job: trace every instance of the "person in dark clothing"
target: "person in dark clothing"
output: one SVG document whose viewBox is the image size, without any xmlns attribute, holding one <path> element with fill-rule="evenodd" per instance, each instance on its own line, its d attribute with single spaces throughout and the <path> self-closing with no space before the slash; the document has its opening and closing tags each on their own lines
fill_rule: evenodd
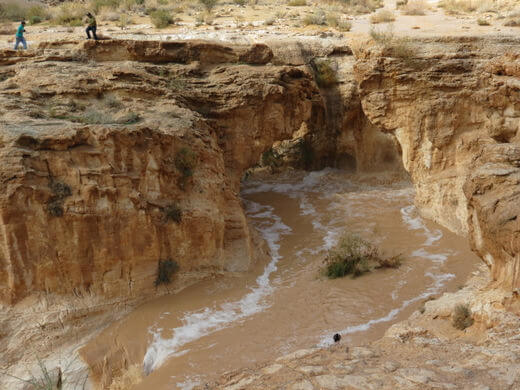
<svg viewBox="0 0 520 390">
<path fill-rule="evenodd" d="M 97 23 L 95 18 L 91 13 L 87 13 L 87 21 L 88 25 L 86 29 L 87 37 L 87 39 L 91 39 L 90 31 L 91 32 L 92 32 L 94 40 L 98 40 L 98 38 L 96 34 L 97 27 Z"/>
</svg>

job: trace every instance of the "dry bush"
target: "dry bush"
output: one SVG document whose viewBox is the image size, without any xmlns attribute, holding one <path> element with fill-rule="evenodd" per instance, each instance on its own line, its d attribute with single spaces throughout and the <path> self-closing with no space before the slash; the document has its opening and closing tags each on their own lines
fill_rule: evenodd
<svg viewBox="0 0 520 390">
<path fill-rule="evenodd" d="M 423 0 L 412 0 L 405 5 L 401 7 L 401 12 L 406 15 L 420 16 L 425 15 L 428 8 L 429 8 L 427 3 Z"/>
<path fill-rule="evenodd" d="M 84 25 L 83 20 L 88 10 L 83 4 L 74 2 L 67 2 L 62 4 L 55 10 L 55 14 L 51 21 L 55 24 L 69 26 L 80 26 Z"/>
<path fill-rule="evenodd" d="M 416 66 L 416 52 L 410 39 L 406 37 L 396 37 L 391 28 L 384 30 L 377 30 L 373 28 L 370 31 L 370 35 L 373 40 L 384 48 L 388 55 L 401 59 L 407 66 Z"/>
<path fill-rule="evenodd" d="M 446 14 L 453 15 L 461 13 L 468 13 L 475 12 L 482 5 L 483 1 L 481 0 L 441 0 L 438 5 L 439 7 L 444 8 Z"/>
<path fill-rule="evenodd" d="M 373 24 L 392 22 L 396 19 L 394 15 L 391 11 L 384 9 L 382 9 L 371 15 L 369 21 Z"/>
<path fill-rule="evenodd" d="M 458 304 L 454 309 L 452 316 L 452 324 L 456 329 L 463 330 L 473 325 L 474 321 L 472 317 L 472 312 L 468 305 Z"/>
<path fill-rule="evenodd" d="M 504 26 L 511 27 L 520 27 L 520 18 L 509 18 L 504 24 Z"/>
<path fill-rule="evenodd" d="M 36 24 L 41 22 L 50 18 L 49 10 L 47 6 L 41 4 L 37 4 L 24 0 L 3 0 L 0 4 L 0 21 L 16 21 L 27 20 L 31 24 Z"/>
<path fill-rule="evenodd" d="M 348 20 L 345 19 L 341 19 L 343 20 L 340 20 L 337 27 L 340 31 L 345 31 L 343 32 L 350 31 L 352 27 L 352 22 Z"/>
<path fill-rule="evenodd" d="M 478 18 L 480 19 L 477 19 L 477 24 L 481 26 L 490 26 L 490 22 L 486 19 L 482 18 Z"/>
<path fill-rule="evenodd" d="M 307 4 L 306 0 L 289 0 L 287 4 L 289 6 L 306 6 Z"/>
<path fill-rule="evenodd" d="M 324 11 L 320 9 L 316 10 L 313 14 L 307 15 L 302 19 L 302 24 L 306 26 L 311 25 L 325 25 L 326 23 L 326 15 Z"/>
<path fill-rule="evenodd" d="M 381 7 L 384 5 L 382 0 L 327 0 L 323 1 L 324 2 L 331 3 L 339 6 L 342 8 L 342 12 L 348 14 L 365 14 L 370 13 Z"/>
</svg>

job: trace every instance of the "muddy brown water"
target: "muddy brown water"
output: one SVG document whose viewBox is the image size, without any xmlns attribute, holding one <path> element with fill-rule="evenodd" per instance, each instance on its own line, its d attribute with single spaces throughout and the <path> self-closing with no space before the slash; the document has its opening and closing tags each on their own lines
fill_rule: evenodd
<svg viewBox="0 0 520 390">
<path fill-rule="evenodd" d="M 434 223 L 421 218 L 413 205 L 413 190 L 410 183 L 376 184 L 341 171 L 325 170 L 311 173 L 293 172 L 260 181 L 250 180 L 243 185 L 242 196 L 247 213 L 270 247 L 272 257 L 269 262 L 257 265 L 247 274 L 228 275 L 192 286 L 175 295 L 167 296 L 142 305 L 125 318 L 106 329 L 83 349 L 82 354 L 89 364 L 102 364 L 108 351 L 118 351 L 111 359 L 126 357 L 128 366 L 135 364 L 143 375 L 142 380 L 130 388 L 160 390 L 189 389 L 193 386 L 214 379 L 226 371 L 238 369 L 269 360 L 298 349 L 331 344 L 334 332 L 342 333 L 342 343 L 356 345 L 379 339 L 390 325 L 406 318 L 430 296 L 457 289 L 477 267 L 479 260 L 470 250 L 466 241 Z M 375 243 L 388 255 L 403 253 L 404 263 L 398 270 L 379 270 L 355 279 L 347 278 L 328 280 L 320 276 L 323 258 L 345 231 L 354 232 Z"/>
</svg>

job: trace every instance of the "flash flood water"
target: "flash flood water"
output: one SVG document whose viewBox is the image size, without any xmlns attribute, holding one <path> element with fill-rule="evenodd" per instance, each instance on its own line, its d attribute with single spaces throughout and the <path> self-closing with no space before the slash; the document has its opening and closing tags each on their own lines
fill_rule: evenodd
<svg viewBox="0 0 520 390">
<path fill-rule="evenodd" d="M 331 344 L 333 333 L 339 332 L 348 345 L 358 345 L 380 338 L 391 324 L 406 318 L 429 297 L 458 288 L 477 267 L 479 260 L 470 250 L 466 241 L 434 223 L 421 218 L 413 203 L 414 192 L 411 183 L 358 176 L 341 171 L 329 169 L 317 172 L 289 172 L 260 180 L 252 178 L 243 184 L 241 193 L 246 214 L 269 247 L 270 257 L 265 263 L 256 264 L 249 273 L 223 276 L 194 285 L 177 294 L 166 296 L 144 304 L 122 320 L 110 326 L 83 348 L 82 355 L 89 365 L 113 365 L 110 360 L 125 357 L 125 366 L 136 365 L 142 376 L 131 388 L 162 390 L 187 389 L 215 378 L 227 371 L 254 365 L 300 349 Z M 320 274 L 327 251 L 334 247 L 344 232 L 352 232 L 375 244 L 387 255 L 402 254 L 404 261 L 399 269 L 378 270 L 355 279 L 348 277 L 329 281 Z"/>
</svg>

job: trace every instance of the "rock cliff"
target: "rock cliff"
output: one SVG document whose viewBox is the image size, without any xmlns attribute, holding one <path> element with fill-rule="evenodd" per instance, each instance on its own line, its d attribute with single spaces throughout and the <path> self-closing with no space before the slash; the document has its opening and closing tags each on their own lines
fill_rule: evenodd
<svg viewBox="0 0 520 390">
<path fill-rule="evenodd" d="M 423 214 L 460 234 L 468 235 L 473 248 L 491 268 L 493 278 L 498 285 L 508 289 L 520 287 L 520 221 L 520 118 L 518 89 L 520 66 L 516 39 L 440 38 L 406 42 L 409 53 L 406 58 L 396 52 L 396 47 L 372 44 L 359 51 L 356 73 L 364 113 L 374 125 L 395 135 L 401 147 L 405 169 L 409 172 L 416 189 L 416 202 Z"/>
<path fill-rule="evenodd" d="M 204 43 L 117 42 L 108 41 L 95 45 L 87 43 L 78 48 L 67 49 L 67 43 L 46 45 L 31 57 L 26 55 L 16 58 L 14 52 L 5 52 L 1 60 L 15 63 L 3 70 L 3 115 L 0 147 L 2 192 L 0 203 L 0 297 L 3 302 L 14 303 L 32 293 L 91 294 L 108 298 L 140 297 L 154 293 L 158 260 L 171 258 L 180 265 L 180 278 L 198 278 L 209 271 L 246 269 L 254 256 L 250 234 L 238 195 L 241 176 L 274 141 L 290 137 L 320 109 L 321 102 L 310 75 L 300 69 L 265 65 L 273 55 L 267 46 L 257 45 L 244 49 Z M 133 62 L 112 61 L 117 57 Z"/>
</svg>

